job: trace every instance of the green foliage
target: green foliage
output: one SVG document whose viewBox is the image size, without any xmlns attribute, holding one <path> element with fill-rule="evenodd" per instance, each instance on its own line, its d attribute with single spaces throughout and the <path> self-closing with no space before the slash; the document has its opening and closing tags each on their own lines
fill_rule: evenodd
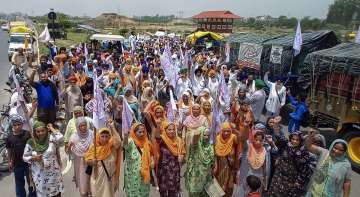
<svg viewBox="0 0 360 197">
<path fill-rule="evenodd" d="M 132 17 L 138 22 L 140 21 L 141 22 L 160 23 L 166 23 L 171 22 L 174 18 L 175 20 L 175 15 L 171 15 L 163 16 L 157 14 L 156 16 L 136 16 Z"/>
<path fill-rule="evenodd" d="M 120 35 L 125 36 L 130 30 L 126 28 L 122 28 L 124 29 L 120 29 L 119 32 Z"/>
<path fill-rule="evenodd" d="M 329 11 L 327 17 L 327 22 L 332 23 L 338 24 L 346 26 L 350 26 L 351 25 L 353 21 L 359 21 L 360 19 L 360 0 L 335 0 L 335 1 L 331 6 L 330 4 Z"/>
<path fill-rule="evenodd" d="M 286 16 L 281 16 L 278 18 L 273 18 L 270 16 L 267 16 L 263 17 L 251 17 L 246 20 L 242 21 L 237 21 L 233 24 L 236 26 L 249 27 L 256 30 L 264 30 L 269 27 L 273 27 L 284 28 L 294 29 L 295 28 L 297 23 L 297 19 L 294 17 L 289 18 Z M 302 29 L 305 30 L 318 30 L 324 27 L 325 26 L 325 22 L 324 21 L 317 18 L 304 17 L 301 21 Z"/>
</svg>

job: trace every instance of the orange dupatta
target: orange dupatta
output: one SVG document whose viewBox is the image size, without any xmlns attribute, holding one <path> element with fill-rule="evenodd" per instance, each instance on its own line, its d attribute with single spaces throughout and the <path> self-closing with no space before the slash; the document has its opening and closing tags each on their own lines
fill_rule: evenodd
<svg viewBox="0 0 360 197">
<path fill-rule="evenodd" d="M 170 139 L 167 135 L 165 131 L 161 136 L 162 141 L 163 140 L 167 147 L 174 156 L 179 156 L 179 152 L 181 154 L 185 154 L 185 147 L 183 146 L 184 144 L 179 136 L 174 139 Z M 178 146 L 180 145 L 181 147 Z"/>
<path fill-rule="evenodd" d="M 147 136 L 147 132 L 145 126 L 144 127 L 145 130 L 144 137 L 145 138 L 141 139 L 135 135 L 135 129 L 141 125 L 143 124 L 138 123 L 133 125 L 130 131 L 129 137 L 132 138 L 136 146 L 141 149 L 142 154 L 141 155 L 141 168 L 140 172 L 143 178 L 145 183 L 149 183 L 151 178 L 150 174 L 151 168 L 151 144 Z"/>
<path fill-rule="evenodd" d="M 94 144 L 90 146 L 90 147 L 86 154 L 85 155 L 85 160 L 88 161 L 92 160 L 95 158 L 99 161 L 104 160 L 108 158 L 112 152 L 112 147 L 114 143 L 113 140 L 112 136 L 109 141 L 106 145 L 101 145 L 100 142 L 100 134 L 104 131 L 108 129 L 104 128 L 102 130 L 101 128 L 96 136 L 96 153 Z M 111 133 L 110 131 L 109 133 Z"/>
<path fill-rule="evenodd" d="M 110 138 L 109 142 L 105 145 L 101 145 L 100 142 L 100 134 L 105 131 L 108 131 L 111 136 L 111 131 L 107 128 L 101 128 L 96 135 L 96 153 L 94 144 L 90 146 L 90 147 L 86 154 L 85 155 L 85 160 L 87 161 L 94 160 L 95 157 L 97 161 L 106 160 L 112 153 L 112 148 L 114 144 L 114 141 L 112 137 Z M 120 175 L 121 154 L 121 147 L 119 147 L 116 151 L 117 154 L 115 158 L 116 159 L 115 164 L 116 167 L 115 172 L 115 176 L 117 177 L 116 181 Z M 116 190 L 119 188 L 115 188 Z"/>
<path fill-rule="evenodd" d="M 227 156 L 232 150 L 234 146 L 236 139 L 237 138 L 235 134 L 231 134 L 229 138 L 228 139 L 224 139 L 222 136 L 223 130 L 226 129 L 231 129 L 231 127 L 230 123 L 223 123 L 222 128 L 217 138 L 215 146 L 215 154 L 218 156 Z"/>
</svg>

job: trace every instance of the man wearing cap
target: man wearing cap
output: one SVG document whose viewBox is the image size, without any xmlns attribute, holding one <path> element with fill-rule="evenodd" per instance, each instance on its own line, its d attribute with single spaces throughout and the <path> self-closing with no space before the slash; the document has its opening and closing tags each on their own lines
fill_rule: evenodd
<svg viewBox="0 0 360 197">
<path fill-rule="evenodd" d="M 266 86 L 265 85 L 264 81 L 260 79 L 256 79 L 255 82 L 255 86 L 256 90 L 252 93 L 251 92 L 248 98 L 249 98 L 251 107 L 254 114 L 255 121 L 259 121 L 265 104 L 266 98 L 266 94 L 264 90 L 262 89 Z"/>
<path fill-rule="evenodd" d="M 31 187 L 30 183 L 29 172 L 29 168 L 27 163 L 22 160 L 25 147 L 28 140 L 31 136 L 29 131 L 23 130 L 23 125 L 25 121 L 23 117 L 15 114 L 10 116 L 11 131 L 9 131 L 9 134 L 5 140 L 5 142 L 8 154 L 9 170 L 14 172 L 15 183 L 16 197 L 23 197 L 27 196 L 25 188 L 25 177 L 28 185 L 28 197 L 36 197 L 35 188 Z"/>
</svg>

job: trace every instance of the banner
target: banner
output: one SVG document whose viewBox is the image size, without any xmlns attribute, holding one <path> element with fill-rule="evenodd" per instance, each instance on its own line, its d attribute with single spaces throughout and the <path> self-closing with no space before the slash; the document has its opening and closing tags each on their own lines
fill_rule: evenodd
<svg viewBox="0 0 360 197">
<path fill-rule="evenodd" d="M 270 57 L 270 62 L 276 64 L 281 64 L 281 60 L 283 49 L 283 47 L 281 46 L 276 45 L 272 45 L 272 47 Z"/>
<path fill-rule="evenodd" d="M 249 43 L 242 43 L 240 46 L 239 50 L 239 54 L 238 59 L 245 67 L 253 68 L 257 70 L 260 70 L 260 64 L 263 46 L 262 48 L 262 45 Z"/>
</svg>

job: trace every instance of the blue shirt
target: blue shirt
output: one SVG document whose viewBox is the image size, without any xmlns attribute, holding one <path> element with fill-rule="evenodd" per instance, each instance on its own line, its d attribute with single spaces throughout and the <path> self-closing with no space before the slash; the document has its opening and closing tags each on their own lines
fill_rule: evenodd
<svg viewBox="0 0 360 197">
<path fill-rule="evenodd" d="M 40 108 L 47 109 L 51 109 L 55 108 L 55 106 L 57 98 L 57 91 L 55 86 L 52 82 L 48 81 L 50 82 L 36 82 L 34 83 L 34 87 L 36 90 L 38 97 L 38 107 Z M 55 91 L 54 89 L 55 87 Z"/>
<path fill-rule="evenodd" d="M 295 107 L 295 111 L 291 113 L 290 112 L 290 117 L 295 120 L 300 121 L 301 121 L 301 118 L 302 120 L 304 114 L 308 111 L 308 109 L 305 103 L 303 102 L 298 101 L 292 96 L 287 97 L 289 98 L 291 104 Z"/>
</svg>

